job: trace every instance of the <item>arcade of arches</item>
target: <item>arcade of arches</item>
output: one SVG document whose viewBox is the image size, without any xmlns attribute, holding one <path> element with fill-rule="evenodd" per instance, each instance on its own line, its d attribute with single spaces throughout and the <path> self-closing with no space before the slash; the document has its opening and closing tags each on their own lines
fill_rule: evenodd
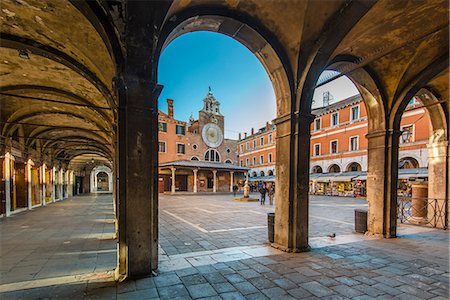
<svg viewBox="0 0 450 300">
<path fill-rule="evenodd" d="M 429 195 L 443 200 L 449 197 L 448 123 L 449 101 L 449 28 L 449 3 L 445 0 L 421 1 L 313 1 L 261 1 L 257 0 L 209 1 L 70 1 L 23 1 L 3 0 L 1 15 L 1 139 L 0 150 L 5 191 L 11 186 L 11 170 L 23 168 L 32 182 L 46 183 L 50 172 L 61 177 L 71 175 L 78 188 L 89 185 L 91 170 L 100 165 L 110 167 L 115 202 L 119 244 L 117 278 L 136 277 L 149 274 L 158 267 L 158 119 L 157 101 L 164 83 L 157 81 L 158 59 L 165 46 L 178 36 L 188 32 L 205 30 L 228 35 L 244 44 L 262 63 L 272 81 L 276 96 L 277 112 L 276 213 L 274 246 L 287 251 L 299 252 L 308 250 L 308 219 L 309 151 L 312 96 L 320 74 L 326 69 L 335 70 L 347 76 L 354 82 L 365 102 L 369 114 L 367 196 L 369 204 L 368 227 L 370 234 L 388 238 L 396 237 L 396 186 L 398 162 L 399 124 L 403 111 L 411 98 L 417 94 L 431 115 L 433 133 L 429 145 L 429 174 L 438 174 L 430 184 Z"/>
</svg>

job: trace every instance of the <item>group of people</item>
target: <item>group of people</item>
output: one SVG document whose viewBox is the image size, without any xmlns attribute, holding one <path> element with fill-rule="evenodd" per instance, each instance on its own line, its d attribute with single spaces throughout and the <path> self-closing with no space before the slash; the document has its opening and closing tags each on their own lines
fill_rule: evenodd
<svg viewBox="0 0 450 300">
<path fill-rule="evenodd" d="M 265 205 L 266 195 L 267 194 L 269 198 L 269 204 L 272 205 L 273 205 L 273 200 L 275 192 L 275 189 L 273 184 L 267 184 L 267 186 L 264 182 L 259 188 L 260 198 L 260 203 L 261 205 Z"/>
<path fill-rule="evenodd" d="M 275 193 L 275 188 L 274 183 L 265 183 L 259 182 L 258 185 L 254 185 L 254 186 L 249 185 L 250 191 L 251 192 L 256 192 L 256 191 L 260 193 L 260 203 L 261 205 L 265 205 L 266 195 L 268 195 L 270 205 L 273 205 L 273 201 Z M 233 193 L 235 197 L 237 195 L 236 194 L 239 190 L 239 186 L 234 184 L 233 189 Z"/>
</svg>

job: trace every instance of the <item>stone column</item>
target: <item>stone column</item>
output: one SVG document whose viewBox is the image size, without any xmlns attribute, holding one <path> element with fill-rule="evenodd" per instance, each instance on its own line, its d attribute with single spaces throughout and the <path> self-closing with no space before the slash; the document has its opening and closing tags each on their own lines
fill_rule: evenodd
<svg viewBox="0 0 450 300">
<path fill-rule="evenodd" d="M 366 135 L 368 142 L 368 161 L 367 184 L 367 200 L 369 205 L 368 212 L 368 230 L 370 234 L 383 237 L 390 238 L 396 237 L 397 221 L 397 189 L 398 167 L 398 152 L 400 131 L 387 130 L 389 131 L 379 131 L 370 133 Z"/>
<path fill-rule="evenodd" d="M 116 273 L 116 279 L 135 278 L 151 275 L 158 266 L 158 109 L 157 100 L 162 89 L 157 83 L 157 68 L 158 50 L 156 49 L 158 38 L 156 31 L 160 29 L 171 3 L 158 1 L 127 1 L 120 17 L 124 24 L 119 41 L 125 51 L 114 52 L 121 56 L 121 62 L 116 69 L 119 73 L 115 77 L 114 84 L 118 101 L 118 118 L 116 155 L 118 167 L 118 175 L 119 263 Z"/>
<path fill-rule="evenodd" d="M 310 142 L 310 125 L 314 118 L 312 115 L 292 115 L 288 114 L 278 118 L 275 122 L 277 129 L 277 153 L 276 168 L 277 172 L 276 181 L 276 199 L 277 199 L 275 211 L 275 234 L 273 246 L 285 251 L 300 252 L 309 251 L 308 236 L 309 200 L 309 172 Z"/>
<path fill-rule="evenodd" d="M 60 169 L 59 174 L 59 184 L 60 196 L 60 200 L 63 200 L 64 199 L 63 194 L 63 187 L 64 189 L 63 184 L 63 169 Z"/>
<path fill-rule="evenodd" d="M 46 206 L 46 200 L 45 202 L 46 192 L 46 167 L 45 162 L 41 167 L 41 172 L 42 190 L 42 200 L 41 204 L 44 206 Z"/>
<path fill-rule="evenodd" d="M 197 175 L 198 169 L 193 169 L 194 176 L 193 181 L 193 192 L 196 193 L 197 193 Z"/>
<path fill-rule="evenodd" d="M 428 186 L 426 182 L 422 183 L 418 183 L 412 184 L 412 217 L 410 221 L 417 224 L 426 224 L 427 222 L 428 190 Z"/>
<path fill-rule="evenodd" d="M 213 171 L 213 193 L 216 193 L 217 189 L 216 184 L 216 178 L 217 170 L 213 170 L 212 173 Z"/>
<path fill-rule="evenodd" d="M 175 173 L 176 169 L 175 167 L 171 167 L 172 176 L 171 177 L 171 192 L 174 193 L 176 192 L 176 177 Z"/>
<path fill-rule="evenodd" d="M 56 184 L 55 186 L 56 182 L 55 183 L 56 179 L 56 167 L 53 167 L 52 170 L 51 174 L 52 190 L 52 202 L 56 202 Z"/>
<path fill-rule="evenodd" d="M 5 161 L 5 198 L 6 202 L 5 213 L 6 217 L 9 217 L 11 213 L 11 157 L 10 153 L 6 153 L 4 163 Z"/>
<path fill-rule="evenodd" d="M 246 179 L 247 182 L 249 179 L 249 172 L 247 172 L 245 173 Z"/>
<path fill-rule="evenodd" d="M 439 228 L 443 228 L 447 226 L 446 221 L 449 217 L 445 214 L 448 210 L 445 199 L 449 198 L 449 184 L 450 186 L 448 169 L 449 159 L 448 160 L 449 152 L 449 141 L 440 141 L 442 142 L 433 143 L 427 145 L 428 151 L 428 191 L 429 205 L 433 207 L 428 207 L 428 220 L 433 220 L 433 217 L 437 221 L 435 225 Z M 436 210 L 436 216 L 434 215 Z"/>
<path fill-rule="evenodd" d="M 233 192 L 233 188 L 234 184 L 232 183 L 234 183 L 234 179 L 233 177 L 234 171 L 230 171 L 230 192 Z"/>
<path fill-rule="evenodd" d="M 27 165 L 27 180 L 28 178 L 27 187 L 28 192 L 27 194 L 28 206 L 28 210 L 31 210 L 32 206 L 32 169 L 31 160 L 28 160 Z"/>
</svg>

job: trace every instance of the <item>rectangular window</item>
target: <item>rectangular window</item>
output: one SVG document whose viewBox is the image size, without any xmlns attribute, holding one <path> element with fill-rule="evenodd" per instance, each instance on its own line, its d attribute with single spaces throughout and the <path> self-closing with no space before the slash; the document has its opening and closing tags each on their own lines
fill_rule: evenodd
<svg viewBox="0 0 450 300">
<path fill-rule="evenodd" d="M 414 141 L 414 130 L 413 125 L 404 125 L 406 126 L 401 126 L 401 133 L 400 140 L 400 144 L 411 143 Z"/>
<path fill-rule="evenodd" d="M 249 164 L 249 159 L 247 157 L 246 161 L 246 165 L 248 168 Z"/>
<path fill-rule="evenodd" d="M 273 154 L 269 153 L 268 158 L 268 162 L 271 163 L 272 163 L 272 155 Z"/>
<path fill-rule="evenodd" d="M 315 119 L 314 124 L 314 130 L 320 130 L 321 128 L 321 120 L 322 119 L 319 118 Z"/>
<path fill-rule="evenodd" d="M 162 132 L 167 132 L 167 123 L 162 122 L 158 122 L 158 130 Z"/>
<path fill-rule="evenodd" d="M 332 114 L 331 122 L 331 126 L 337 126 L 339 123 L 339 117 L 338 112 L 336 112 Z"/>
<path fill-rule="evenodd" d="M 262 154 L 260 157 L 260 164 L 264 164 L 264 157 Z"/>
<path fill-rule="evenodd" d="M 350 145 L 349 147 L 350 151 L 354 151 L 358 150 L 359 145 L 358 144 L 358 136 L 353 136 L 355 137 L 350 137 Z"/>
<path fill-rule="evenodd" d="M 359 106 L 355 106 L 351 108 L 351 121 L 354 121 L 359 119 Z"/>
<path fill-rule="evenodd" d="M 243 160 L 240 160 L 240 166 L 243 167 Z"/>
<path fill-rule="evenodd" d="M 166 151 L 166 143 L 162 141 L 159 141 L 158 144 L 159 148 L 159 152 L 165 153 Z"/>
<path fill-rule="evenodd" d="M 256 157 L 254 157 L 252 158 L 253 162 L 253 165 L 256 165 Z"/>
<path fill-rule="evenodd" d="M 246 144 L 246 149 L 249 150 L 250 148 L 250 144 L 248 141 Z"/>
<path fill-rule="evenodd" d="M 185 126 L 183 125 L 176 125 L 176 134 L 179 135 L 185 135 Z"/>
<path fill-rule="evenodd" d="M 256 148 L 256 140 L 253 140 L 253 144 L 252 142 L 253 145 L 253 148 Z"/>
<path fill-rule="evenodd" d="M 333 154 L 338 153 L 338 141 L 336 140 L 332 141 L 330 143 L 330 153 Z"/>
<path fill-rule="evenodd" d="M 320 144 L 314 144 L 314 149 L 313 156 L 320 156 L 321 152 L 320 154 Z"/>
<path fill-rule="evenodd" d="M 260 146 L 264 145 L 264 137 L 261 137 L 260 140 Z"/>
<path fill-rule="evenodd" d="M 269 144 L 272 144 L 273 140 L 273 138 L 272 134 L 269 134 Z"/>
<path fill-rule="evenodd" d="M 244 146 L 242 143 L 240 146 L 240 152 L 243 153 L 244 149 L 243 145 Z"/>
<path fill-rule="evenodd" d="M 185 154 L 185 145 L 180 143 L 177 143 L 177 153 L 180 154 Z"/>
</svg>

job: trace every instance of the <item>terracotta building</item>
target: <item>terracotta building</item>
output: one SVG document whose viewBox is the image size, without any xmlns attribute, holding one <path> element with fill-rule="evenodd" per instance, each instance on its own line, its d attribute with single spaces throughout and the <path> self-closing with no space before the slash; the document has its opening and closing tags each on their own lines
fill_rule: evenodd
<svg viewBox="0 0 450 300">
<path fill-rule="evenodd" d="M 250 168 L 249 175 L 249 182 L 262 181 L 269 182 L 273 182 L 275 177 L 276 145 L 276 126 L 267 122 L 265 127 L 260 128 L 256 133 L 252 127 L 251 133 L 248 137 L 246 132 L 243 138 L 240 133 L 237 145 L 237 149 L 239 156 L 239 165 L 241 166 Z"/>
<path fill-rule="evenodd" d="M 367 141 L 368 125 L 366 108 L 361 97 L 357 95 L 321 108 L 313 109 L 313 113 L 316 117 L 311 125 L 310 162 L 310 193 L 315 194 L 350 196 L 366 196 L 367 166 Z M 420 108 L 421 104 L 415 97 L 409 104 L 401 120 L 401 130 L 399 160 L 399 194 L 406 193 L 412 182 L 417 181 L 427 181 L 427 174 L 428 156 L 427 145 L 430 133 L 430 118 L 425 108 Z M 240 165 L 249 167 L 250 182 L 261 181 L 265 182 L 274 181 L 276 155 L 276 127 L 267 123 L 266 127 L 262 128 L 256 132 L 252 131 L 250 135 L 239 140 L 237 147 Z"/>
<path fill-rule="evenodd" d="M 238 141 L 224 138 L 225 119 L 220 110 L 220 104 L 210 90 L 203 100 L 203 108 L 199 111 L 197 120 L 192 115 L 188 123 L 174 119 L 174 108 L 172 99 L 167 99 L 167 114 L 159 110 L 159 192 L 174 192 L 178 191 L 195 192 L 230 192 L 236 184 L 242 183 L 248 169 L 238 165 L 236 149 Z"/>
</svg>

